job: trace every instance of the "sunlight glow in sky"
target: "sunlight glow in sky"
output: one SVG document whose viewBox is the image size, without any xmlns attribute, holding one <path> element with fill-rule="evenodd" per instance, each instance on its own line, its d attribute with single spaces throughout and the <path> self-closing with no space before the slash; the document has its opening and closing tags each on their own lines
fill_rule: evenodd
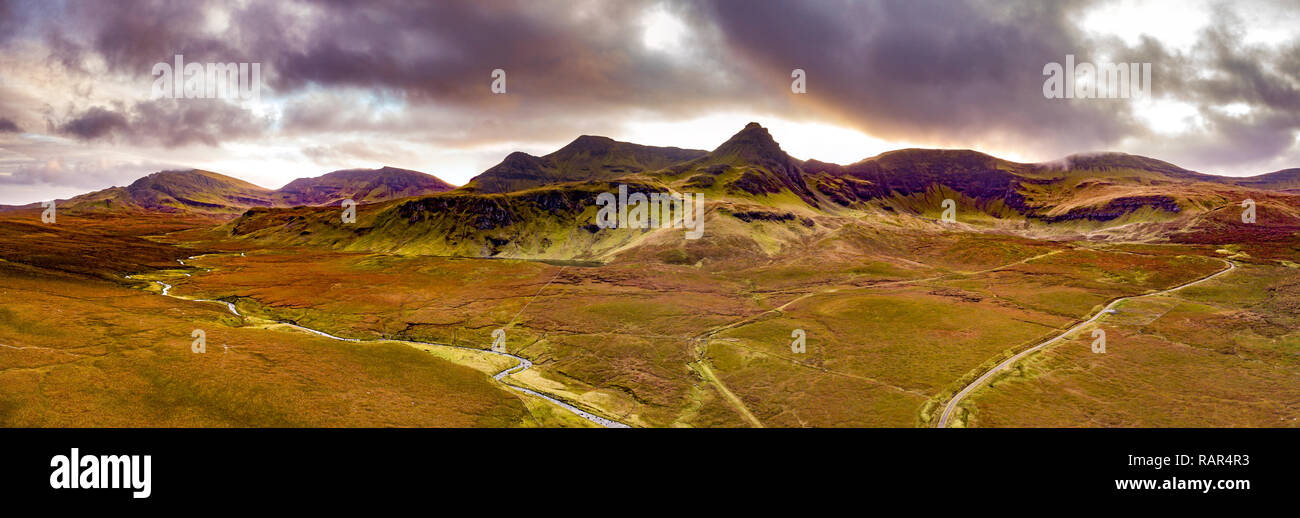
<svg viewBox="0 0 1300 518">
<path fill-rule="evenodd" d="M 1196 107 L 1188 103 L 1163 99 L 1144 99 L 1135 101 L 1141 104 L 1142 108 L 1137 112 L 1139 116 L 1152 131 L 1167 135 L 1177 135 L 1185 133 L 1204 125 L 1205 121 Z"/>
<path fill-rule="evenodd" d="M 661 5 L 657 5 L 643 15 L 643 32 L 642 41 L 646 48 L 657 51 L 674 52 L 679 51 L 683 38 L 687 35 L 688 27 L 678 18 Z"/>
<path fill-rule="evenodd" d="M 1140 44 L 1144 36 L 1155 38 L 1165 45 L 1181 51 L 1191 50 L 1197 40 L 1199 31 L 1208 25 L 1211 19 L 1210 2 L 1206 0 L 1113 0 L 1109 3 L 1095 7 L 1082 19 L 1081 28 L 1094 35 L 1119 38 L 1132 47 Z"/>
<path fill-rule="evenodd" d="M 1020 163 L 1055 160 L 1072 153 L 1113 150 L 1141 154 L 1212 174 L 1252 175 L 1300 165 L 1300 127 L 1294 106 L 1300 86 L 1292 50 L 1300 43 L 1300 5 L 1254 0 L 1080 0 L 1025 14 L 977 0 L 919 0 L 887 4 L 812 2 L 773 3 L 654 0 L 498 3 L 398 3 L 372 9 L 294 0 L 267 2 L 193 0 L 193 4 L 141 5 L 134 10 L 97 2 L 49 3 L 18 0 L 0 20 L 0 204 L 22 203 L 120 185 L 163 168 L 205 168 L 269 188 L 340 169 L 392 166 L 423 171 L 460 186 L 515 151 L 545 156 L 585 133 L 641 144 L 712 150 L 750 122 L 759 122 L 792 157 L 847 164 L 901 148 L 968 148 Z M 150 66 L 184 49 L 211 59 L 263 61 L 264 88 L 259 101 L 152 99 Z M 1062 60 L 1067 52 L 1094 65 L 1143 55 L 1154 61 L 1150 99 L 1043 99 L 1043 59 Z M 489 93 L 490 69 L 509 70 L 509 94 Z M 789 93 L 789 70 L 807 69 L 808 93 Z"/>
<path fill-rule="evenodd" d="M 801 160 L 813 159 L 840 164 L 849 164 L 894 149 L 911 146 L 901 143 L 881 140 L 854 129 L 819 123 L 794 122 L 768 116 L 762 117 L 732 113 L 710 115 L 684 121 L 642 122 L 629 123 L 625 134 L 614 138 L 649 145 L 704 149 L 710 150 L 724 142 L 750 122 L 758 122 L 768 130 L 785 152 Z"/>
</svg>

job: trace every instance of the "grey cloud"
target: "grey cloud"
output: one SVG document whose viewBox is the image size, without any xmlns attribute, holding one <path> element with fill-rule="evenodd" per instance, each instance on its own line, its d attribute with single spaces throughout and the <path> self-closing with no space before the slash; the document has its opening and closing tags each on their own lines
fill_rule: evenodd
<svg viewBox="0 0 1300 518">
<path fill-rule="evenodd" d="M 344 168 L 351 164 L 364 163 L 398 163 L 415 162 L 419 160 L 418 154 L 404 150 L 397 146 L 386 143 L 376 145 L 365 141 L 347 141 L 328 145 L 315 145 L 302 148 L 302 154 L 316 163 L 328 167 L 335 167 Z"/>
<path fill-rule="evenodd" d="M 261 136 L 267 129 L 272 121 L 256 116 L 250 111 L 219 99 L 203 99 L 175 100 L 162 99 L 139 103 L 135 107 L 135 116 L 132 131 L 137 135 L 156 141 L 167 147 L 173 147 L 196 143 L 214 146 L 225 140 L 240 140 Z"/>
<path fill-rule="evenodd" d="M 1187 103 L 1195 107 L 1204 122 L 1204 127 L 1178 136 L 1158 136 L 1140 127 L 1128 134 L 1144 146 L 1135 151 L 1149 154 L 1163 153 L 1167 160 L 1182 161 L 1181 165 L 1214 172 L 1224 169 L 1245 170 L 1253 174 L 1265 171 L 1248 169 L 1256 165 L 1273 163 L 1300 155 L 1296 140 L 1300 117 L 1300 38 L 1269 47 L 1246 43 L 1249 27 L 1233 12 L 1221 6 L 1216 12 L 1213 23 L 1201 31 L 1196 44 L 1188 51 L 1170 50 L 1156 40 L 1146 38 L 1135 48 L 1118 48 L 1116 60 L 1152 63 L 1156 98 Z M 1225 114 L 1222 108 L 1232 104 L 1242 104 L 1249 110 L 1247 114 Z M 1290 6 L 1291 15 L 1300 16 L 1300 4 Z"/>
<path fill-rule="evenodd" d="M 100 189 L 114 185 L 125 185 L 150 172 L 180 167 L 176 164 L 156 161 L 122 160 L 107 161 L 97 156 L 84 154 L 46 161 L 0 159 L 0 163 L 9 174 L 0 175 L 0 184 L 11 186 L 26 185 L 30 186 L 51 185 L 77 188 L 83 190 Z M 23 200 L 0 200 L 0 203 L 17 203 Z"/>
<path fill-rule="evenodd" d="M 960 142 L 1000 133 L 1049 145 L 1056 141 L 1091 147 L 1117 138 L 1130 128 L 1125 120 L 1111 117 L 1110 106 L 1048 101 L 1041 96 L 1042 68 L 1047 62 L 1062 62 L 1066 54 L 1077 54 L 1087 46 L 1072 21 L 1078 17 L 1078 2 L 1016 2 L 996 4 L 957 1 L 815 2 L 797 3 L 718 1 L 709 3 L 713 19 L 723 31 L 734 52 L 767 68 L 771 77 L 797 67 L 807 71 L 810 96 L 815 96 L 826 109 L 812 117 L 832 117 L 887 138 L 914 139 L 920 135 Z"/>
<path fill-rule="evenodd" d="M 110 68 L 127 73 L 147 75 L 156 62 L 170 62 L 174 55 L 181 54 L 191 61 L 247 61 L 240 42 L 249 43 L 242 35 L 240 25 L 232 24 L 228 32 L 215 34 L 205 31 L 206 15 L 213 8 L 224 8 L 222 2 L 214 1 L 176 2 L 161 0 L 128 0 L 119 2 L 75 2 L 67 5 L 67 11 L 54 14 L 67 21 L 52 24 L 47 34 L 57 58 L 67 61 L 74 61 L 93 55 L 103 59 Z"/>
<path fill-rule="evenodd" d="M 77 141 L 59 138 L 30 138 L 10 133 L 0 133 L 0 174 L 0 204 L 26 204 L 40 199 L 63 198 L 116 185 L 125 185 L 148 173 L 166 169 L 183 168 L 182 163 L 140 157 L 118 152 L 115 146 L 88 145 Z"/>
<path fill-rule="evenodd" d="M 1292 153 L 1300 102 L 1300 41 L 1268 48 L 1246 45 L 1240 34 L 1249 30 L 1233 12 L 1258 6 L 1224 3 L 1192 52 L 1175 51 L 1148 37 L 1134 45 L 1085 33 L 1078 26 L 1084 12 L 1102 2 L 1015 0 L 994 3 L 971 0 L 914 0 L 793 2 L 717 0 L 700 3 L 650 0 L 433 2 L 386 0 L 367 2 L 174 2 L 143 0 L 126 2 L 22 3 L 0 0 L 0 28 L 20 22 L 26 33 L 41 34 L 53 60 L 74 69 L 102 62 L 116 75 L 148 80 L 151 65 L 183 53 L 188 61 L 261 62 L 266 85 L 283 108 L 283 118 L 273 123 L 223 104 L 140 103 L 115 109 L 83 107 L 57 128 L 72 136 L 171 147 L 268 136 L 292 140 L 327 134 L 350 138 L 385 138 L 443 146 L 472 146 L 503 142 L 565 141 L 578 134 L 615 131 L 622 120 L 677 120 L 730 111 L 850 125 L 877 137 L 959 147 L 1002 146 L 1029 155 L 1054 156 L 1139 142 L 1188 168 L 1231 167 Z M 1198 106 L 1207 120 L 1204 131 L 1175 139 L 1146 130 L 1130 103 L 1047 100 L 1041 94 L 1043 64 L 1062 61 L 1067 53 L 1081 58 L 1153 63 L 1156 95 Z M 648 9 L 661 7 L 671 11 L 688 27 L 679 53 L 657 53 L 642 46 L 642 18 Z M 788 93 L 791 69 L 807 71 L 809 95 L 796 98 Z M 491 69 L 506 69 L 510 94 L 496 97 L 488 90 Z M 1223 117 L 1214 110 L 1231 101 L 1251 105 L 1249 117 Z M 212 11 L 230 18 L 222 30 L 210 30 Z M 1271 7 L 1300 17 L 1295 3 Z M 305 152 L 315 159 L 332 159 L 326 149 Z M 1197 77 L 1200 71 L 1218 72 L 1210 79 Z"/>
<path fill-rule="evenodd" d="M 1292 150 L 1300 107 L 1300 40 L 1273 47 L 1251 46 L 1243 37 L 1249 30 L 1234 13 L 1234 3 L 1220 6 L 1192 52 L 1172 51 L 1148 36 L 1131 48 L 1115 38 L 1099 38 L 1078 28 L 1078 21 L 1093 2 L 986 2 L 939 0 L 864 2 L 782 2 L 717 0 L 707 4 L 710 17 L 725 35 L 732 52 L 766 69 L 770 77 L 797 67 L 807 70 L 809 92 L 822 110 L 808 112 L 809 119 L 835 118 L 875 135 L 904 140 L 926 139 L 961 146 L 997 139 L 1033 154 L 1059 155 L 1085 150 L 1104 150 L 1135 139 L 1172 154 L 1159 157 L 1193 167 L 1227 167 L 1270 159 Z M 1042 98 L 1043 64 L 1062 61 L 1067 53 L 1083 61 L 1152 62 L 1155 96 L 1196 106 L 1206 118 L 1205 128 L 1189 135 L 1165 136 L 1154 134 L 1138 119 L 1137 104 L 1125 101 L 1071 102 Z M 1220 117 L 1212 112 L 1230 102 L 1244 102 L 1260 114 L 1245 118 Z M 1272 7 L 1300 18 L 1298 3 Z M 1200 146 L 1181 145 L 1195 140 Z"/>
<path fill-rule="evenodd" d="M 1216 27 L 1207 31 L 1205 42 L 1212 50 L 1212 68 L 1225 72 L 1223 77 L 1206 81 L 1199 89 L 1212 101 L 1223 102 L 1241 101 L 1270 109 L 1290 111 L 1300 110 L 1300 90 L 1295 85 L 1300 83 L 1300 69 L 1282 67 L 1275 70 L 1268 69 L 1272 65 L 1283 61 L 1283 54 L 1265 49 L 1246 47 L 1238 43 L 1240 35 L 1231 33 L 1223 27 Z M 1297 46 L 1293 44 L 1289 50 L 1293 61 L 1297 52 Z"/>
<path fill-rule="evenodd" d="M 0 0 L 0 44 L 7 42 L 14 34 L 19 23 L 14 4 L 11 0 Z"/>
<path fill-rule="evenodd" d="M 264 82 L 276 91 L 288 94 L 305 89 L 354 87 L 400 97 L 413 104 L 434 102 L 493 109 L 502 108 L 503 100 L 490 94 L 491 70 L 506 69 L 510 93 L 520 102 L 549 104 L 555 110 L 580 110 L 591 114 L 645 102 L 660 112 L 682 114 L 743 102 L 752 85 L 734 72 L 716 73 L 738 66 L 715 52 L 717 46 L 707 31 L 697 31 L 683 57 L 671 58 L 647 51 L 640 42 L 642 15 L 657 2 L 650 0 L 565 4 L 508 0 L 496 2 L 267 2 L 240 6 L 216 2 L 180 3 L 145 1 L 73 4 L 65 15 L 74 22 L 56 27 L 47 38 L 59 59 L 75 64 L 97 55 L 116 73 L 146 75 L 153 64 L 183 53 L 189 61 L 264 62 Z M 207 33 L 201 13 L 214 5 L 229 12 L 229 30 L 220 34 Z M 688 3 L 668 6 L 697 28 L 709 23 Z M 593 12 L 584 18 L 576 13 L 585 9 Z"/>
<path fill-rule="evenodd" d="M 504 108 L 491 117 L 471 107 L 439 103 L 407 104 L 399 96 L 383 99 L 358 98 L 363 96 L 328 93 L 319 93 L 299 97 L 285 104 L 277 126 L 281 135 L 304 138 L 324 134 L 347 135 L 350 139 L 362 136 L 455 148 L 491 145 L 505 138 L 515 142 L 569 140 L 575 135 L 586 133 L 611 133 L 618 130 L 624 108 L 610 108 L 602 117 L 594 117 L 585 112 L 557 111 L 547 103 L 522 103 Z"/>
<path fill-rule="evenodd" d="M 193 144 L 216 146 L 223 141 L 251 138 L 263 134 L 271 124 L 269 120 L 257 117 L 247 110 L 219 99 L 159 99 L 134 104 L 128 110 L 116 111 L 101 107 L 93 107 L 58 125 L 58 132 L 84 140 L 118 139 L 141 145 L 159 145 L 165 147 L 175 147 Z"/>
<path fill-rule="evenodd" d="M 130 129 L 126 116 L 103 107 L 95 106 L 69 120 L 58 127 L 59 132 L 84 140 L 90 140 L 108 137 L 114 134 L 128 133 Z"/>
</svg>

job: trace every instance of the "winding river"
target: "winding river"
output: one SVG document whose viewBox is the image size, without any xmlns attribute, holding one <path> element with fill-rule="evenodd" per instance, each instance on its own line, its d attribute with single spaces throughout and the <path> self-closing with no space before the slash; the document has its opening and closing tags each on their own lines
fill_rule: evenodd
<svg viewBox="0 0 1300 518">
<path fill-rule="evenodd" d="M 630 428 L 626 424 L 592 414 L 567 403 L 556 397 L 514 384 L 504 378 L 510 375 L 521 372 L 534 366 L 530 360 L 512 354 L 485 349 L 432 342 L 395 339 L 366 340 L 342 337 L 287 321 L 279 320 L 279 323 L 299 330 L 340 341 L 360 343 L 371 342 L 396 342 L 414 346 L 421 345 L 453 348 L 497 355 L 511 358 L 517 361 L 516 364 L 495 374 L 493 379 L 514 390 L 543 399 L 567 410 L 591 422 L 607 428 Z M 211 302 L 225 305 L 232 314 L 243 317 L 232 302 L 208 299 L 191 299 L 170 294 L 173 286 L 164 282 L 155 280 L 150 281 L 160 286 L 162 295 L 177 299 L 198 302 Z M 177 259 L 179 264 L 186 267 L 185 260 Z M 187 260 L 193 260 L 204 256 L 190 256 Z M 126 279 L 133 279 L 132 275 L 125 275 Z M 185 272 L 186 277 L 191 275 Z"/>
</svg>

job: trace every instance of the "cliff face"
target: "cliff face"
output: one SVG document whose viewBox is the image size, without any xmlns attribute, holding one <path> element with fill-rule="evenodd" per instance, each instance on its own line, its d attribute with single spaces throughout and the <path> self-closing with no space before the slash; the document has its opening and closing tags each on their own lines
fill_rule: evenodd
<svg viewBox="0 0 1300 518">
<path fill-rule="evenodd" d="M 1146 208 L 1163 211 L 1170 213 L 1178 213 L 1181 209 L 1175 199 L 1169 196 L 1126 196 L 1112 199 L 1103 206 L 1098 208 L 1080 208 L 1072 209 L 1063 215 L 1047 216 L 1033 215 L 1038 219 L 1050 223 L 1078 220 L 1101 221 L 1110 221 Z"/>
<path fill-rule="evenodd" d="M 891 152 L 846 166 L 811 161 L 804 166 L 812 171 L 813 185 L 839 205 L 847 206 L 866 201 L 921 195 L 940 187 L 956 192 L 970 199 L 985 202 L 997 202 L 1025 213 L 1029 208 L 1021 191 L 1021 183 L 1029 179 L 1016 175 L 1006 167 L 1012 164 L 975 151 L 910 149 Z"/>
</svg>

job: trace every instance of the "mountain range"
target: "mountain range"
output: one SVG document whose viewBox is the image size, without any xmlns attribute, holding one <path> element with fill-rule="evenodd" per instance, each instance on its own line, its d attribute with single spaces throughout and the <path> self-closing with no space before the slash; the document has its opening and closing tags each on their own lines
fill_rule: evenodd
<svg viewBox="0 0 1300 518">
<path fill-rule="evenodd" d="M 762 126 L 753 122 L 711 151 L 648 147 L 584 135 L 554 153 L 539 157 L 514 153 L 461 188 L 433 195 L 383 201 L 362 210 L 355 228 L 339 225 L 336 208 L 272 208 L 251 210 L 223 227 L 231 236 L 280 244 L 327 246 L 352 250 L 459 256 L 603 261 L 652 257 L 694 262 L 704 259 L 764 260 L 811 246 L 830 245 L 864 225 L 872 232 L 983 231 L 1009 233 L 1035 238 L 1146 241 L 1222 242 L 1287 238 L 1300 230 L 1300 197 L 1294 192 L 1297 176 L 1292 169 L 1243 179 L 1198 173 L 1159 160 L 1120 153 L 1079 154 L 1052 163 L 1019 163 L 968 150 L 906 149 L 888 152 L 847 165 L 792 158 Z M 681 239 L 680 229 L 620 229 L 595 226 L 596 196 L 617 191 L 620 184 L 635 192 L 687 192 L 703 194 L 706 200 L 706 237 L 696 242 Z M 1258 224 L 1242 224 L 1240 204 L 1248 199 L 1257 203 Z M 938 222 L 945 198 L 954 200 L 958 217 L 955 225 Z"/>
<path fill-rule="evenodd" d="M 752 122 L 711 151 L 647 146 L 584 135 L 555 152 L 541 157 L 515 152 L 459 188 L 424 173 L 394 168 L 346 170 L 294 181 L 273 191 L 209 171 L 162 171 L 123 187 L 115 187 L 65 200 L 59 207 L 80 212 L 127 211 L 183 212 L 231 218 L 222 228 L 234 237 L 280 243 L 404 253 L 603 261 L 646 254 L 694 261 L 726 248 L 749 257 L 768 257 L 804 243 L 837 238 L 848 226 L 871 225 L 877 228 L 1005 232 L 1040 238 L 1221 243 L 1241 239 L 1282 239 L 1300 232 L 1300 168 L 1241 178 L 1203 174 L 1155 159 L 1120 153 L 1079 154 L 1049 163 L 1017 163 L 970 150 L 906 149 L 888 152 L 847 165 L 791 158 L 762 126 Z M 596 195 L 616 191 L 621 184 L 636 192 L 696 192 L 706 197 L 708 236 L 699 243 L 683 242 L 673 229 L 613 229 L 594 226 Z M 350 198 L 364 205 L 355 228 L 340 225 L 337 203 Z M 957 223 L 944 226 L 939 220 L 945 198 L 956 202 Z M 1240 217 L 1244 200 L 1255 201 L 1259 224 L 1244 224 Z"/>
</svg>

